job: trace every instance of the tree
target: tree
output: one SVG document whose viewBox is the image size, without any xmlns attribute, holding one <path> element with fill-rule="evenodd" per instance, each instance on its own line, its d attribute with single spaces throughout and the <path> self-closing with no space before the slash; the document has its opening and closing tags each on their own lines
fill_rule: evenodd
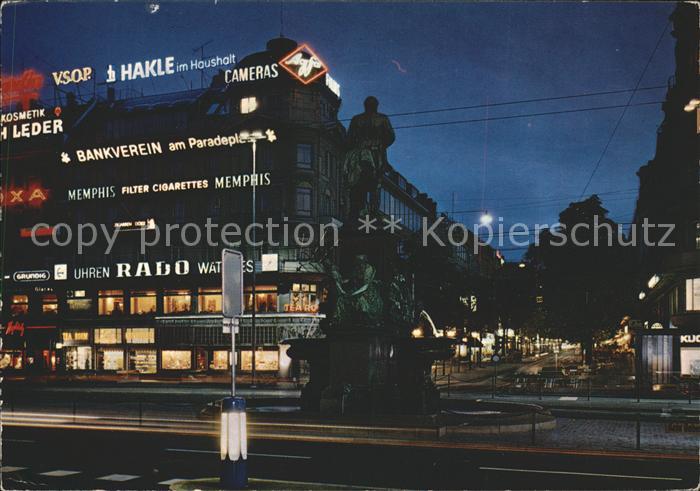
<svg viewBox="0 0 700 491">
<path fill-rule="evenodd" d="M 544 315 L 540 315 L 541 321 L 559 337 L 573 341 L 581 342 L 585 350 L 585 363 L 591 365 L 594 338 L 612 334 L 619 325 L 620 320 L 629 310 L 633 300 L 631 251 L 620 244 L 618 225 L 607 217 L 608 210 L 604 209 L 598 196 L 594 195 L 583 201 L 572 203 L 558 215 L 560 223 L 555 227 L 541 232 L 537 241 L 527 252 L 527 260 L 538 276 L 538 280 L 542 288 Z"/>
</svg>

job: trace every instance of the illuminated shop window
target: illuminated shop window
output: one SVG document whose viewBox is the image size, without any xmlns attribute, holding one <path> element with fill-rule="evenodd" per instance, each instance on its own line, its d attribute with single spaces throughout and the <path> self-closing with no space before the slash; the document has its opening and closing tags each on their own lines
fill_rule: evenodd
<svg viewBox="0 0 700 491">
<path fill-rule="evenodd" d="M 257 109 L 258 105 L 256 97 L 246 97 L 241 99 L 240 104 L 240 108 L 241 114 L 248 114 L 253 112 Z"/>
<path fill-rule="evenodd" d="M 192 366 L 192 352 L 189 350 L 163 350 L 161 353 L 161 363 L 162 369 L 169 370 L 189 370 Z"/>
<path fill-rule="evenodd" d="M 125 328 L 125 342 L 129 344 L 151 344 L 155 342 L 155 332 L 154 328 Z"/>
<path fill-rule="evenodd" d="M 73 346 L 79 344 L 84 344 L 89 342 L 89 332 L 86 330 L 66 330 L 61 333 L 61 338 L 64 345 L 69 346 Z"/>
<path fill-rule="evenodd" d="M 310 169 L 312 166 L 313 157 L 312 146 L 311 144 L 297 144 L 296 149 L 296 157 L 297 167 Z"/>
<path fill-rule="evenodd" d="M 311 188 L 307 187 L 296 187 L 295 199 L 297 215 L 310 216 L 312 212 L 312 192 Z"/>
<path fill-rule="evenodd" d="M 97 328 L 94 332 L 94 340 L 95 344 L 119 344 L 122 342 L 121 337 L 121 328 Z"/>
<path fill-rule="evenodd" d="M 97 354 L 97 370 L 124 370 L 124 351 L 117 349 L 98 349 Z"/>
<path fill-rule="evenodd" d="M 0 352 L 0 369 L 14 369 L 18 370 L 22 368 L 23 365 L 22 360 L 22 352 Z"/>
<path fill-rule="evenodd" d="M 73 290 L 71 291 L 67 291 L 67 307 L 69 311 L 74 312 L 89 312 L 92 308 L 92 299 L 86 296 L 86 290 Z"/>
<path fill-rule="evenodd" d="M 141 291 L 132 291 L 130 301 L 130 311 L 132 315 L 141 315 L 152 314 L 156 312 L 156 294 L 155 290 L 145 290 Z"/>
<path fill-rule="evenodd" d="M 686 279 L 686 311 L 700 311 L 700 278 L 696 278 L 692 279 Z"/>
<path fill-rule="evenodd" d="M 256 304 L 257 308 L 256 312 L 277 312 L 278 306 L 277 288 L 274 286 L 258 286 L 256 289 Z M 244 294 L 245 312 L 250 313 L 253 309 L 253 301 L 252 290 L 248 288 Z"/>
<path fill-rule="evenodd" d="M 220 289 L 212 288 L 199 288 L 198 293 L 198 313 L 220 313 L 222 310 L 222 294 Z"/>
<path fill-rule="evenodd" d="M 123 290 L 100 290 L 98 293 L 98 315 L 122 315 L 124 312 L 124 301 Z"/>
<path fill-rule="evenodd" d="M 277 371 L 279 367 L 279 352 L 276 350 L 258 350 L 256 353 L 256 358 L 255 362 L 256 370 L 261 371 Z M 252 352 L 249 350 L 241 352 L 241 369 L 245 371 L 250 371 L 252 366 Z"/>
<path fill-rule="evenodd" d="M 210 365 L 210 369 L 215 370 L 227 370 L 229 367 L 230 352 L 223 350 L 217 350 L 212 352 L 212 356 Z"/>
<path fill-rule="evenodd" d="M 93 370 L 92 359 L 92 347 L 80 347 L 74 347 L 65 349 L 65 366 L 66 370 Z"/>
<path fill-rule="evenodd" d="M 169 314 L 186 313 L 191 311 L 191 301 L 192 299 L 190 290 L 166 290 L 164 294 L 164 313 Z"/>
<path fill-rule="evenodd" d="M 11 298 L 11 304 L 10 311 L 12 316 L 27 315 L 29 308 L 29 300 L 27 295 L 13 295 Z"/>
<path fill-rule="evenodd" d="M 132 371 L 136 371 L 140 373 L 156 373 L 157 369 L 157 355 L 155 350 L 132 350 L 128 352 L 128 369 Z"/>
<path fill-rule="evenodd" d="M 306 284 L 294 283 L 292 286 L 292 290 L 289 296 L 289 303 L 284 305 L 284 312 L 296 312 L 313 313 L 318 312 L 319 304 L 317 293 L 317 285 L 313 284 Z"/>
<path fill-rule="evenodd" d="M 48 315 L 54 315 L 58 314 L 58 300 L 56 294 L 44 294 L 42 297 L 42 313 Z"/>
<path fill-rule="evenodd" d="M 680 352 L 680 357 L 681 375 L 700 376 L 700 348 L 690 347 L 681 347 Z"/>
</svg>

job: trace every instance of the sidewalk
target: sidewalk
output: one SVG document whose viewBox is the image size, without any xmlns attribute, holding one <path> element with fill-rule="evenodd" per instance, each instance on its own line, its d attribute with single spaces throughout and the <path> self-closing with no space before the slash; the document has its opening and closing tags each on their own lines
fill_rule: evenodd
<svg viewBox="0 0 700 491">
<path fill-rule="evenodd" d="M 586 396 L 543 395 L 541 399 L 536 395 L 519 394 L 513 395 L 497 394 L 493 400 L 490 392 L 455 392 L 448 395 L 444 391 L 441 395 L 443 401 L 474 400 L 478 399 L 511 402 L 518 402 L 538 404 L 547 408 L 578 409 L 610 410 L 617 411 L 624 410 L 633 411 L 648 411 L 669 412 L 673 410 L 678 411 L 688 411 L 700 414 L 700 398 L 689 403 L 687 399 L 659 399 L 641 398 L 639 403 L 636 398 L 591 397 L 589 402 Z"/>
</svg>

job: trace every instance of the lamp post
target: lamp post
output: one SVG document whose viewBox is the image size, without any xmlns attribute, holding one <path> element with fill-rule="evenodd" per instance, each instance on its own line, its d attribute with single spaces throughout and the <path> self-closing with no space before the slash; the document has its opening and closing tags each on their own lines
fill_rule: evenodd
<svg viewBox="0 0 700 491">
<path fill-rule="evenodd" d="M 252 219 L 251 224 L 253 225 L 252 232 L 253 259 L 252 278 L 252 302 L 251 329 L 251 387 L 254 387 L 255 383 L 256 365 L 255 361 L 256 347 L 256 310 L 257 306 L 256 291 L 256 208 L 256 191 L 257 183 L 256 162 L 257 140 L 266 140 L 271 143 L 277 140 L 274 130 L 268 129 L 264 133 L 261 131 L 252 131 L 254 132 L 242 131 L 239 134 L 240 143 L 250 143 L 252 147 Z"/>
</svg>

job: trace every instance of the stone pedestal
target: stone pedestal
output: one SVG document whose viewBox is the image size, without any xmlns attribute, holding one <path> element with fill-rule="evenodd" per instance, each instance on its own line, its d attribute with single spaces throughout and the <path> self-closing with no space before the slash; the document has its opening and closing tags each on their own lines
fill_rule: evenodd
<svg viewBox="0 0 700 491">
<path fill-rule="evenodd" d="M 445 359 L 451 356 L 453 341 L 445 338 L 401 339 L 378 332 L 362 330 L 353 331 L 349 330 L 335 333 L 324 339 L 290 339 L 289 355 L 295 359 L 305 359 L 310 363 L 311 375 L 309 382 L 302 391 L 302 409 L 329 414 L 372 414 L 376 413 L 413 414 L 434 414 L 439 408 L 439 394 L 430 377 L 432 361 Z"/>
</svg>

